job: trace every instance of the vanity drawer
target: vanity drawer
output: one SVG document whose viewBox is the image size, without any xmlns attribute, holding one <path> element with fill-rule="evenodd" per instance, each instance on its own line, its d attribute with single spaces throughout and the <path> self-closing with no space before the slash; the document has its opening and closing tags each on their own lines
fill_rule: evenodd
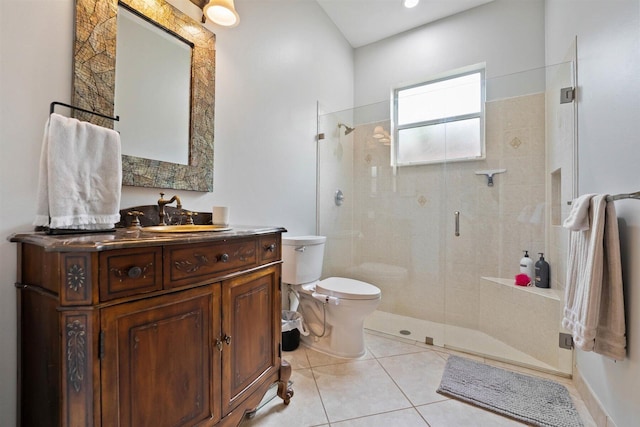
<svg viewBox="0 0 640 427">
<path fill-rule="evenodd" d="M 271 235 L 260 236 L 259 243 L 260 263 L 266 263 L 278 260 L 280 259 L 281 246 L 280 235 L 273 234 Z"/>
<path fill-rule="evenodd" d="M 245 240 L 189 245 L 166 246 L 164 264 L 165 280 L 164 278 L 165 288 L 169 288 L 191 284 L 197 281 L 207 281 L 234 271 L 252 267 L 257 265 L 257 254 L 256 247 L 258 239 L 245 239 Z"/>
<path fill-rule="evenodd" d="M 100 301 L 106 301 L 137 294 L 155 291 L 162 289 L 162 247 L 140 248 L 110 251 L 100 253 L 99 261 L 100 265 Z"/>
</svg>

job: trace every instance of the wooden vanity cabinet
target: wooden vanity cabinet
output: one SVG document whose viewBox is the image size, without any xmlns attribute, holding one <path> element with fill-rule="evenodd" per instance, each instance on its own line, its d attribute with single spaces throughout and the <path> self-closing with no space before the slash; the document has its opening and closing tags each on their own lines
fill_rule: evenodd
<svg viewBox="0 0 640 427">
<path fill-rule="evenodd" d="M 266 392 L 274 383 L 278 383 L 278 394 L 287 405 L 293 393 L 289 386 L 290 366 L 281 360 L 280 339 L 280 231 L 261 235 L 206 241 L 172 242 L 140 247 L 117 245 L 113 249 L 96 244 L 94 250 L 67 251 L 74 243 L 54 244 L 45 238 L 13 237 L 19 244 L 19 420 L 21 426 L 84 426 L 155 427 L 237 425 L 246 413 L 255 409 Z"/>
<path fill-rule="evenodd" d="M 220 328 L 220 284 L 212 284 L 207 286 L 163 296 L 105 308 L 101 317 L 104 350 L 101 361 L 102 426 L 169 426 L 192 425 L 209 420 L 215 423 L 220 419 L 220 395 L 221 378 L 220 354 L 212 344 Z"/>
<path fill-rule="evenodd" d="M 281 339 L 273 334 L 279 334 L 281 318 L 279 309 L 276 317 L 271 307 L 280 306 L 280 297 L 273 284 L 279 283 L 279 270 L 275 268 L 267 268 L 231 279 L 223 283 L 222 303 L 223 307 L 223 318 L 222 329 L 229 334 L 222 337 L 226 350 L 222 351 L 223 366 L 222 397 L 224 415 L 228 414 L 260 385 L 259 378 L 272 376 L 278 368 L 279 349 L 270 343 Z M 278 325 L 273 324 L 276 320 Z"/>
</svg>

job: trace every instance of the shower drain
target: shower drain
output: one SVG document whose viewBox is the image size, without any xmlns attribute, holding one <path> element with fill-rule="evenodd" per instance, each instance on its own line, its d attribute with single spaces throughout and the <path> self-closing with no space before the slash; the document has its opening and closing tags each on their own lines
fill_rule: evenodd
<svg viewBox="0 0 640 427">
<path fill-rule="evenodd" d="M 405 329 L 401 330 L 398 332 L 402 335 L 409 335 L 412 333 L 408 330 L 403 330 Z"/>
</svg>

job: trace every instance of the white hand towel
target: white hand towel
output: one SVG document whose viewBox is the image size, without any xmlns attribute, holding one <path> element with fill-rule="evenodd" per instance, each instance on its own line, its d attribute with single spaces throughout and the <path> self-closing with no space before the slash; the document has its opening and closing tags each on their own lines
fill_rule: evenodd
<svg viewBox="0 0 640 427">
<path fill-rule="evenodd" d="M 622 360 L 625 356 L 625 340 L 624 307 L 622 289 L 622 280 L 617 221 L 614 203 L 606 201 L 606 195 L 587 195 L 578 199 L 578 204 L 585 203 L 587 207 L 588 229 L 574 230 L 570 233 L 564 313 L 562 326 L 572 332 L 576 347 L 584 351 L 594 351 L 617 360 Z M 585 223 L 584 219 L 577 215 L 571 227 L 578 223 Z M 584 205 L 573 208 L 584 210 Z"/>
<path fill-rule="evenodd" d="M 568 216 L 563 223 L 563 227 L 575 231 L 580 231 L 589 229 L 589 208 L 591 200 L 595 194 L 587 194 L 579 197 L 572 202 L 572 208 Z"/>
<path fill-rule="evenodd" d="M 120 136 L 116 131 L 53 113 L 46 124 L 41 153 L 35 225 L 48 226 L 53 229 L 111 229 L 120 220 L 119 209 L 121 193 L 122 173 Z"/>
</svg>

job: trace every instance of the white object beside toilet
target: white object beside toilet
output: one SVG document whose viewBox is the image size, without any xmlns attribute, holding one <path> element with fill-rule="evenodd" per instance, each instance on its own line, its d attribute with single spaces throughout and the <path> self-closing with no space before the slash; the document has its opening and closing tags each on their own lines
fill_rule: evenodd
<svg viewBox="0 0 640 427">
<path fill-rule="evenodd" d="M 296 296 L 291 299 L 296 300 L 291 309 L 299 311 L 310 334 L 301 338 L 303 344 L 318 351 L 337 357 L 354 358 L 365 355 L 364 334 L 364 319 L 378 307 L 381 299 L 381 290 L 375 286 L 358 280 L 339 277 L 331 277 L 320 281 L 326 236 L 301 236 L 299 237 L 282 237 L 282 253 L 283 263 L 282 280 Z"/>
</svg>

